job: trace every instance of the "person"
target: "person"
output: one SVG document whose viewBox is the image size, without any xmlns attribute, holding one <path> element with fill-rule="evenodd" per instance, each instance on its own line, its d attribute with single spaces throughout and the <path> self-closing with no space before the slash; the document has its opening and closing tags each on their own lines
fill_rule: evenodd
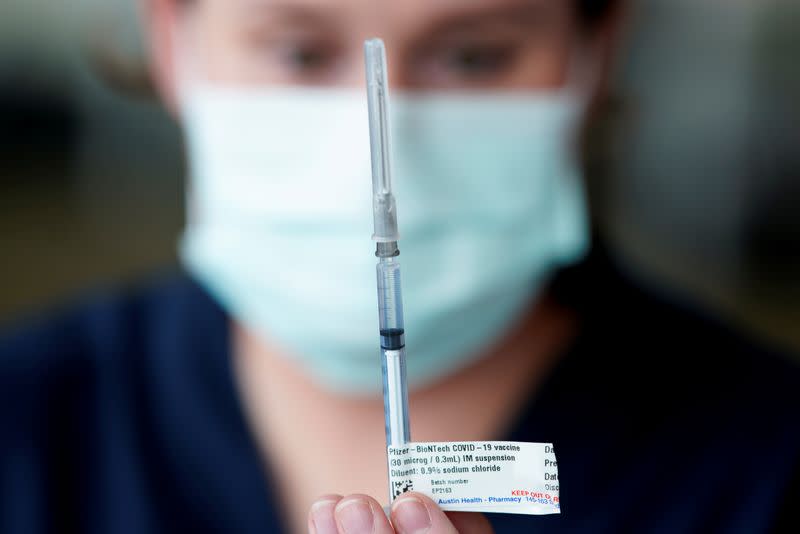
<svg viewBox="0 0 800 534">
<path fill-rule="evenodd" d="M 190 168 L 187 227 L 180 246 L 184 271 L 156 276 L 132 290 L 101 292 L 71 308 L 30 321 L 4 334 L 0 346 L 0 529 L 3 533 L 264 532 L 364 533 L 461 532 L 799 532 L 795 509 L 800 467 L 800 375 L 794 366 L 693 307 L 635 280 L 591 233 L 576 143 L 614 58 L 623 6 L 616 0 L 402 0 L 148 0 L 143 7 L 159 95 L 185 128 Z M 361 44 L 375 35 L 386 40 L 392 96 L 393 145 L 403 264 L 412 437 L 416 441 L 503 439 L 553 443 L 558 456 L 561 514 L 546 517 L 442 512 L 429 497 L 407 492 L 385 514 L 386 466 L 370 224 L 370 186 Z"/>
</svg>

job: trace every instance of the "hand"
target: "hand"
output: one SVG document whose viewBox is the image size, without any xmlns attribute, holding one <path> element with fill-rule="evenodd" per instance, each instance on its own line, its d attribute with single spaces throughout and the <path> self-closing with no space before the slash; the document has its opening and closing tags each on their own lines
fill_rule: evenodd
<svg viewBox="0 0 800 534">
<path fill-rule="evenodd" d="M 337 495 L 327 495 L 320 498 L 313 504 L 309 513 L 308 526 L 310 534 L 491 534 L 493 530 L 483 514 L 460 512 L 444 512 L 429 498 L 417 493 L 410 492 L 402 495 L 394 501 L 391 511 L 391 522 L 387 518 L 381 506 L 375 499 L 365 495 L 354 494 L 344 497 Z"/>
</svg>

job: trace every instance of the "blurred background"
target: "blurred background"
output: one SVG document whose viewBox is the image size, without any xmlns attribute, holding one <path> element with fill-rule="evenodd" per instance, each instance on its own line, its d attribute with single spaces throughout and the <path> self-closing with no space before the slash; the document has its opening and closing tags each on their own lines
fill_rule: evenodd
<svg viewBox="0 0 800 534">
<path fill-rule="evenodd" d="M 591 201 L 596 223 L 634 277 L 663 293 L 688 297 L 728 322 L 788 352 L 800 355 L 800 61 L 800 2 L 792 0 L 633 0 L 625 52 L 614 77 L 611 102 L 591 137 L 587 155 Z M 183 223 L 183 159 L 179 129 L 154 99 L 149 86 L 134 0 L 2 0 L 0 10 L 0 326 L 47 307 L 55 306 L 93 287 L 130 283 L 146 274 L 175 264 L 176 241 Z"/>
</svg>

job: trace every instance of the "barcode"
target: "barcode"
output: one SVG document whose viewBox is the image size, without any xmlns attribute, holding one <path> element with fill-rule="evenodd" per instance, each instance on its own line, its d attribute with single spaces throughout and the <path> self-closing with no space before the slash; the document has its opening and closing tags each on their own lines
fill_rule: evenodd
<svg viewBox="0 0 800 534">
<path fill-rule="evenodd" d="M 404 493 L 409 491 L 413 491 L 413 483 L 410 479 L 405 481 L 393 481 L 393 499 Z"/>
</svg>

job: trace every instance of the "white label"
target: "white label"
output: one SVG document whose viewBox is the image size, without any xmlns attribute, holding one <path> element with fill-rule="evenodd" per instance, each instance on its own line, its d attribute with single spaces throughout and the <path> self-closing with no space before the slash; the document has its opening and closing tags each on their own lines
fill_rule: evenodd
<svg viewBox="0 0 800 534">
<path fill-rule="evenodd" d="M 445 442 L 411 443 L 401 446 L 388 446 L 390 481 L 394 497 L 410 490 L 430 496 L 443 510 L 528 514 L 539 515 L 560 513 L 559 488 L 557 462 L 552 444 L 515 442 Z"/>
</svg>

